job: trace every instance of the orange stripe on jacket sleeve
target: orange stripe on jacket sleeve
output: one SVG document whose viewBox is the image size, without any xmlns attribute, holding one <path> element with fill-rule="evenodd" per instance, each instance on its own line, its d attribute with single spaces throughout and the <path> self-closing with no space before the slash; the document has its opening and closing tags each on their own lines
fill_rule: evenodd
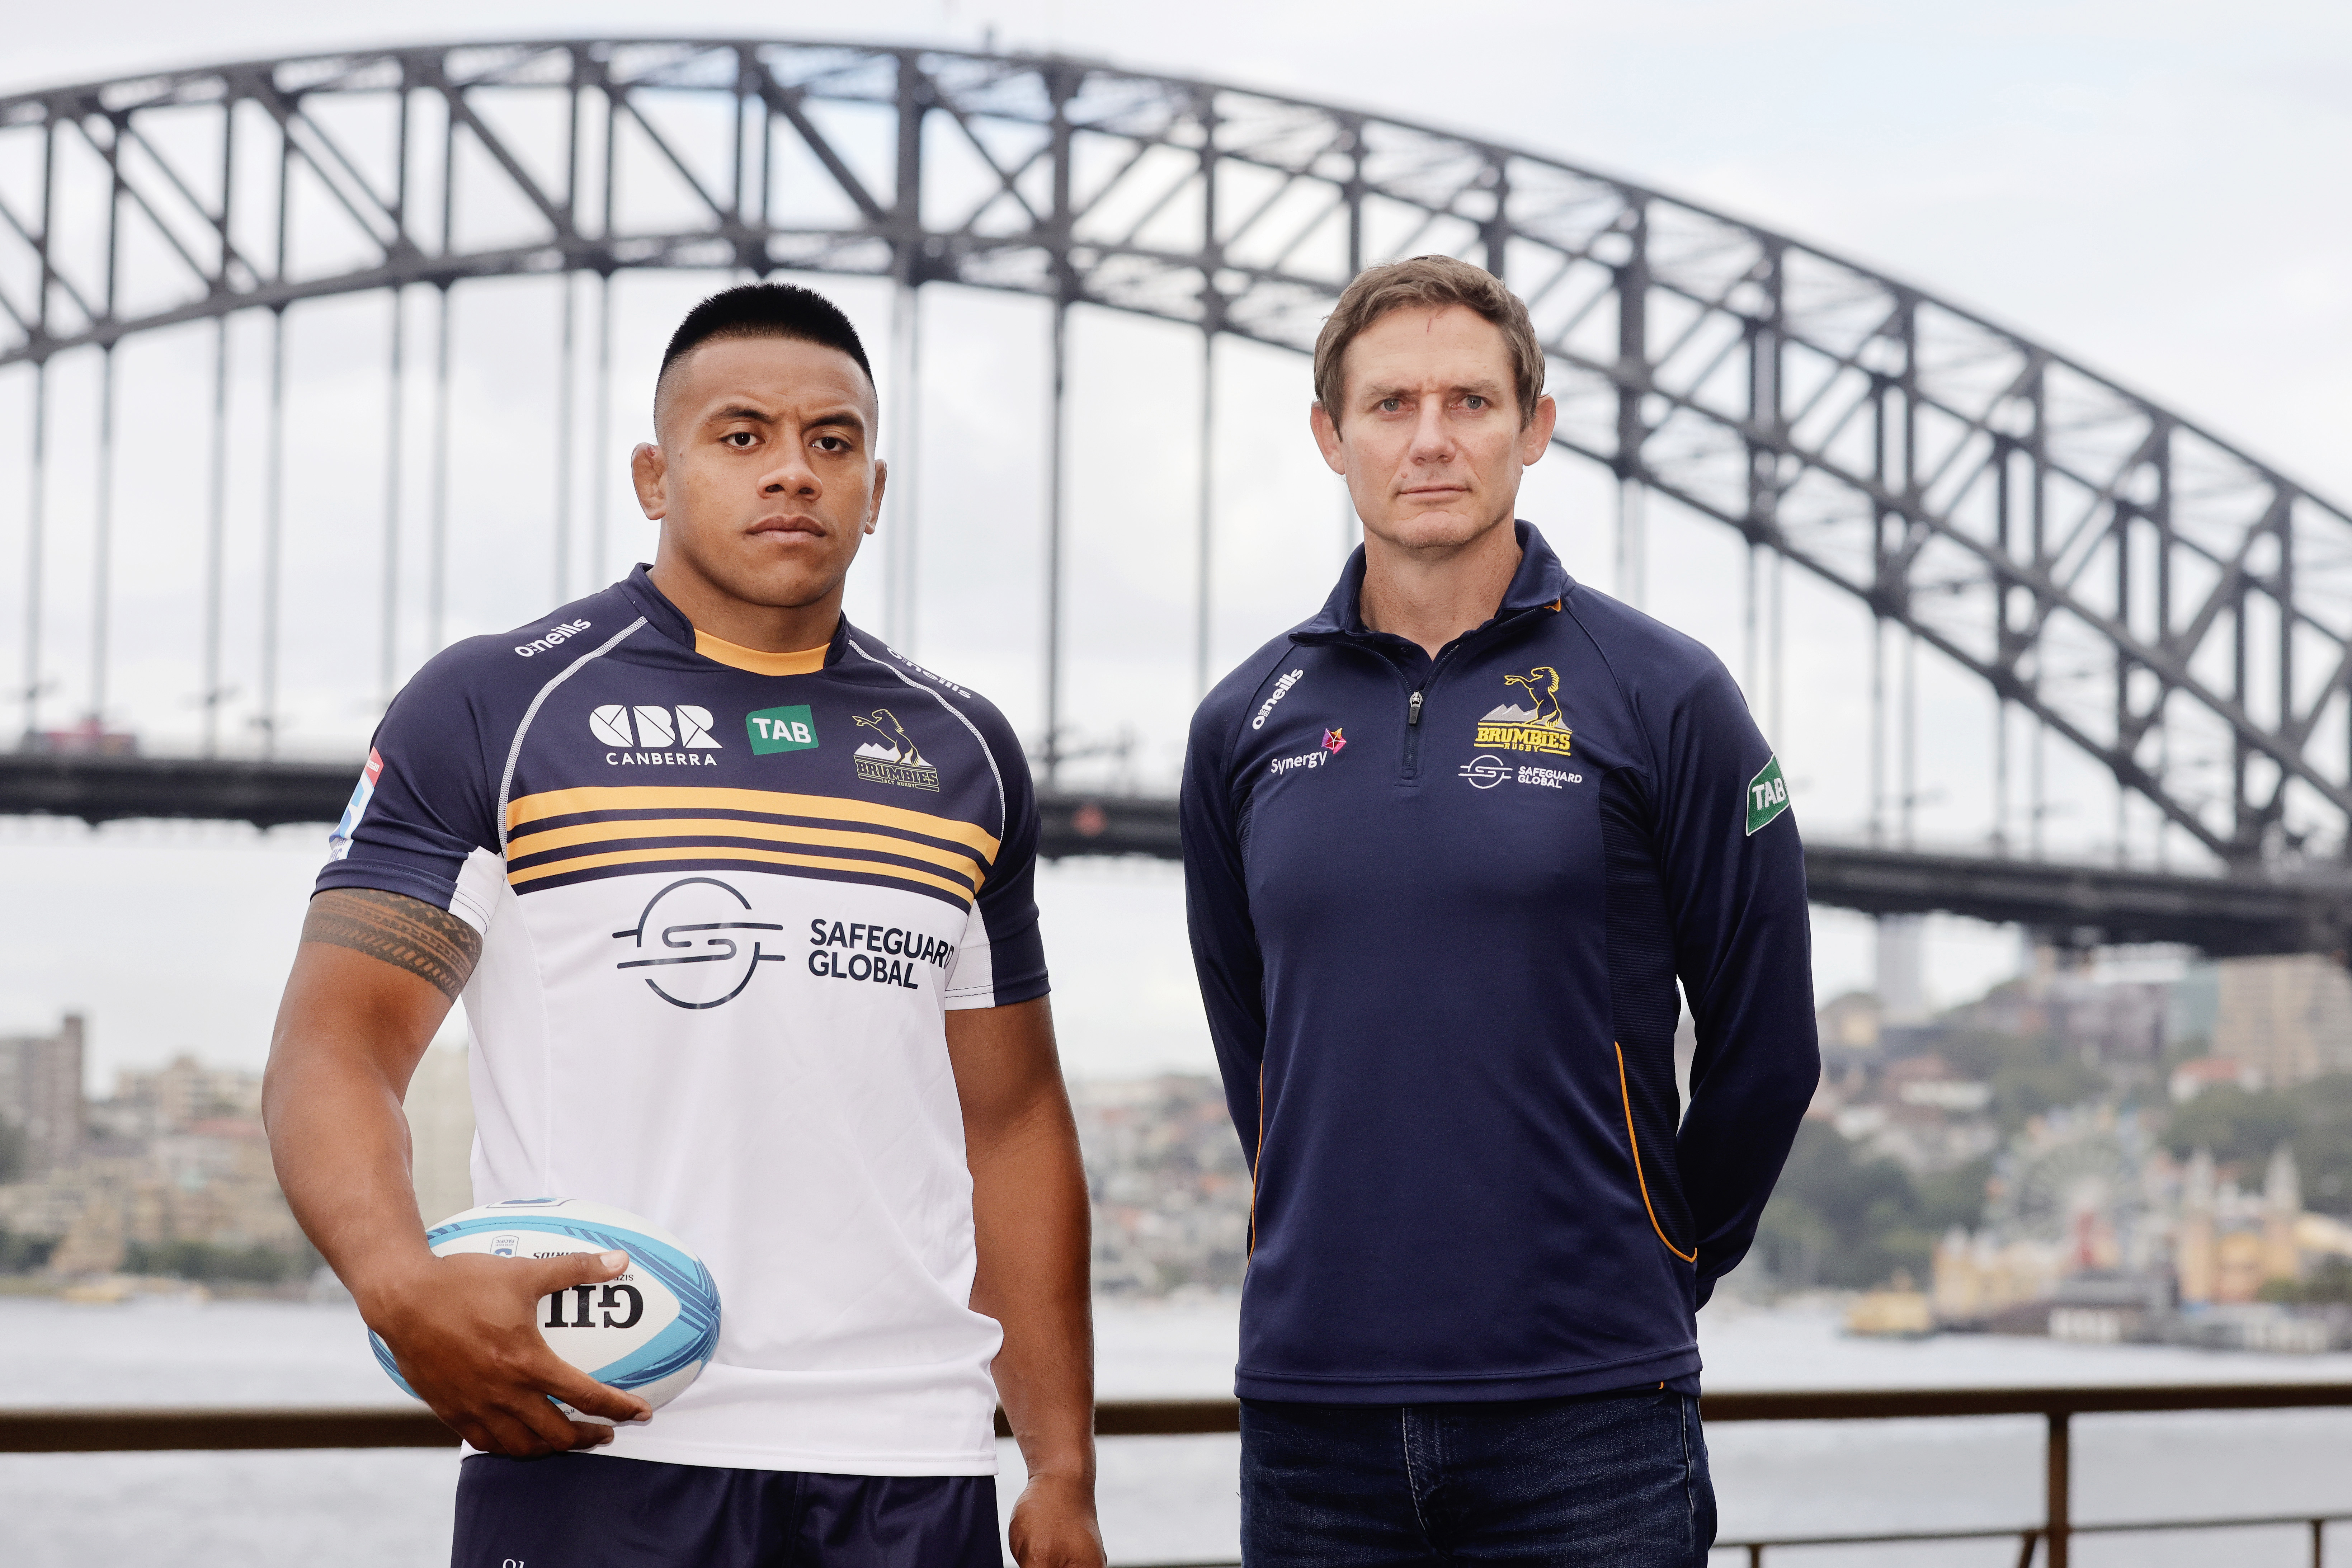
<svg viewBox="0 0 2352 1568">
<path fill-rule="evenodd" d="M 1618 1064 L 1626 1124 L 1639 1187 L 1654 1230 L 1671 1253 L 1687 1262 L 1696 1262 L 1696 1250 L 1686 1253 L 1680 1250 L 1666 1237 L 1656 1217 L 1642 1168 L 1630 1103 L 1630 1089 L 1625 1071 L 1622 1044 L 1612 1041 Z"/>
</svg>

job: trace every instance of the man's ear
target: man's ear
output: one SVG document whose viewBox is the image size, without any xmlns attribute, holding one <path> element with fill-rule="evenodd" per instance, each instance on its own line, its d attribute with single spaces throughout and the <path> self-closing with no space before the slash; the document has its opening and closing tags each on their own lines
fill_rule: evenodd
<svg viewBox="0 0 2352 1568">
<path fill-rule="evenodd" d="M 863 531 L 870 536 L 877 528 L 887 485 L 888 470 L 886 460 L 877 459 L 875 464 L 875 476 L 868 510 Z"/>
<path fill-rule="evenodd" d="M 1522 431 L 1519 456 L 1522 466 L 1531 465 L 1540 459 L 1548 449 L 1556 427 L 1558 414 L 1556 401 L 1549 394 L 1538 399 L 1533 416 Z"/>
<path fill-rule="evenodd" d="M 1327 465 L 1336 474 L 1345 474 L 1340 438 L 1336 424 L 1324 404 L 1318 399 L 1310 405 L 1310 429 Z"/>
<path fill-rule="evenodd" d="M 665 457 L 657 444 L 641 443 L 634 448 L 631 463 L 632 480 L 642 510 L 649 520 L 661 521 L 667 514 L 667 466 Z"/>
</svg>

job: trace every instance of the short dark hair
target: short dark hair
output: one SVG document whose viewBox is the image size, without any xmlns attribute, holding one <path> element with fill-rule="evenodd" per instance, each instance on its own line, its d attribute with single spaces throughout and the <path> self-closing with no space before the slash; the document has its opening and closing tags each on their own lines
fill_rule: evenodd
<svg viewBox="0 0 2352 1568">
<path fill-rule="evenodd" d="M 828 299 L 812 289 L 792 285 L 760 283 L 730 288 L 704 300 L 688 313 L 668 342 L 656 379 L 657 384 L 676 361 L 707 342 L 760 338 L 782 338 L 806 342 L 840 351 L 854 360 L 873 386 L 875 378 L 860 338 L 846 315 Z"/>
</svg>

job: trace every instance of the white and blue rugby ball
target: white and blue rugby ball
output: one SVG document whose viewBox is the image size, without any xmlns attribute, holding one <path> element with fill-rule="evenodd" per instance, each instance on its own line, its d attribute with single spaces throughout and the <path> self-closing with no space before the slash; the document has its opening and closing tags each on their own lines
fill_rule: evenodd
<svg viewBox="0 0 2352 1568">
<path fill-rule="evenodd" d="M 720 1321 L 720 1298 L 708 1268 L 680 1239 L 656 1225 L 615 1206 L 567 1198 L 511 1199 L 455 1215 L 426 1231 L 427 1245 L 436 1255 L 481 1254 L 526 1259 L 618 1249 L 631 1260 L 622 1275 L 608 1283 L 572 1288 L 541 1299 L 538 1321 L 545 1342 L 565 1361 L 605 1384 L 635 1394 L 657 1409 L 692 1384 L 716 1351 Z M 371 1343 L 380 1365 L 404 1391 L 415 1396 L 386 1342 L 372 1331 Z"/>
</svg>

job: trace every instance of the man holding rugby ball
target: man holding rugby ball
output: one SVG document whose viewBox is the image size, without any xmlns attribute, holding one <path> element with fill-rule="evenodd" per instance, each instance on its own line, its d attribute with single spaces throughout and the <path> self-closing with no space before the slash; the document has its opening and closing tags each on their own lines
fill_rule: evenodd
<svg viewBox="0 0 2352 1568">
<path fill-rule="evenodd" d="M 293 1208 L 419 1394 L 478 1450 L 461 1467 L 454 1564 L 995 1565 L 994 1410 L 1001 1401 L 1030 1471 L 1009 1535 L 1025 1568 L 1100 1568 L 1093 1499 L 1087 1197 L 1054 1042 L 1032 885 L 1038 814 L 1021 748 L 993 706 L 855 629 L 841 615 L 845 574 L 877 519 L 887 474 L 874 456 L 877 398 L 858 335 L 836 307 L 807 289 L 758 284 L 706 300 L 672 337 L 655 391 L 655 436 L 633 458 L 640 503 L 661 528 L 655 564 L 510 634 L 460 642 L 428 662 L 390 707 L 317 887 L 277 1025 L 265 1103 L 278 1173 Z M 404 1089 L 452 1001 L 465 1000 L 472 1036 L 477 1202 L 565 1195 L 627 1208 L 679 1235 L 710 1267 L 725 1304 L 716 1360 L 658 1415 L 555 1357 L 536 1324 L 541 1297 L 618 1276 L 621 1254 L 530 1260 L 429 1253 L 411 1186 Z"/>
</svg>

